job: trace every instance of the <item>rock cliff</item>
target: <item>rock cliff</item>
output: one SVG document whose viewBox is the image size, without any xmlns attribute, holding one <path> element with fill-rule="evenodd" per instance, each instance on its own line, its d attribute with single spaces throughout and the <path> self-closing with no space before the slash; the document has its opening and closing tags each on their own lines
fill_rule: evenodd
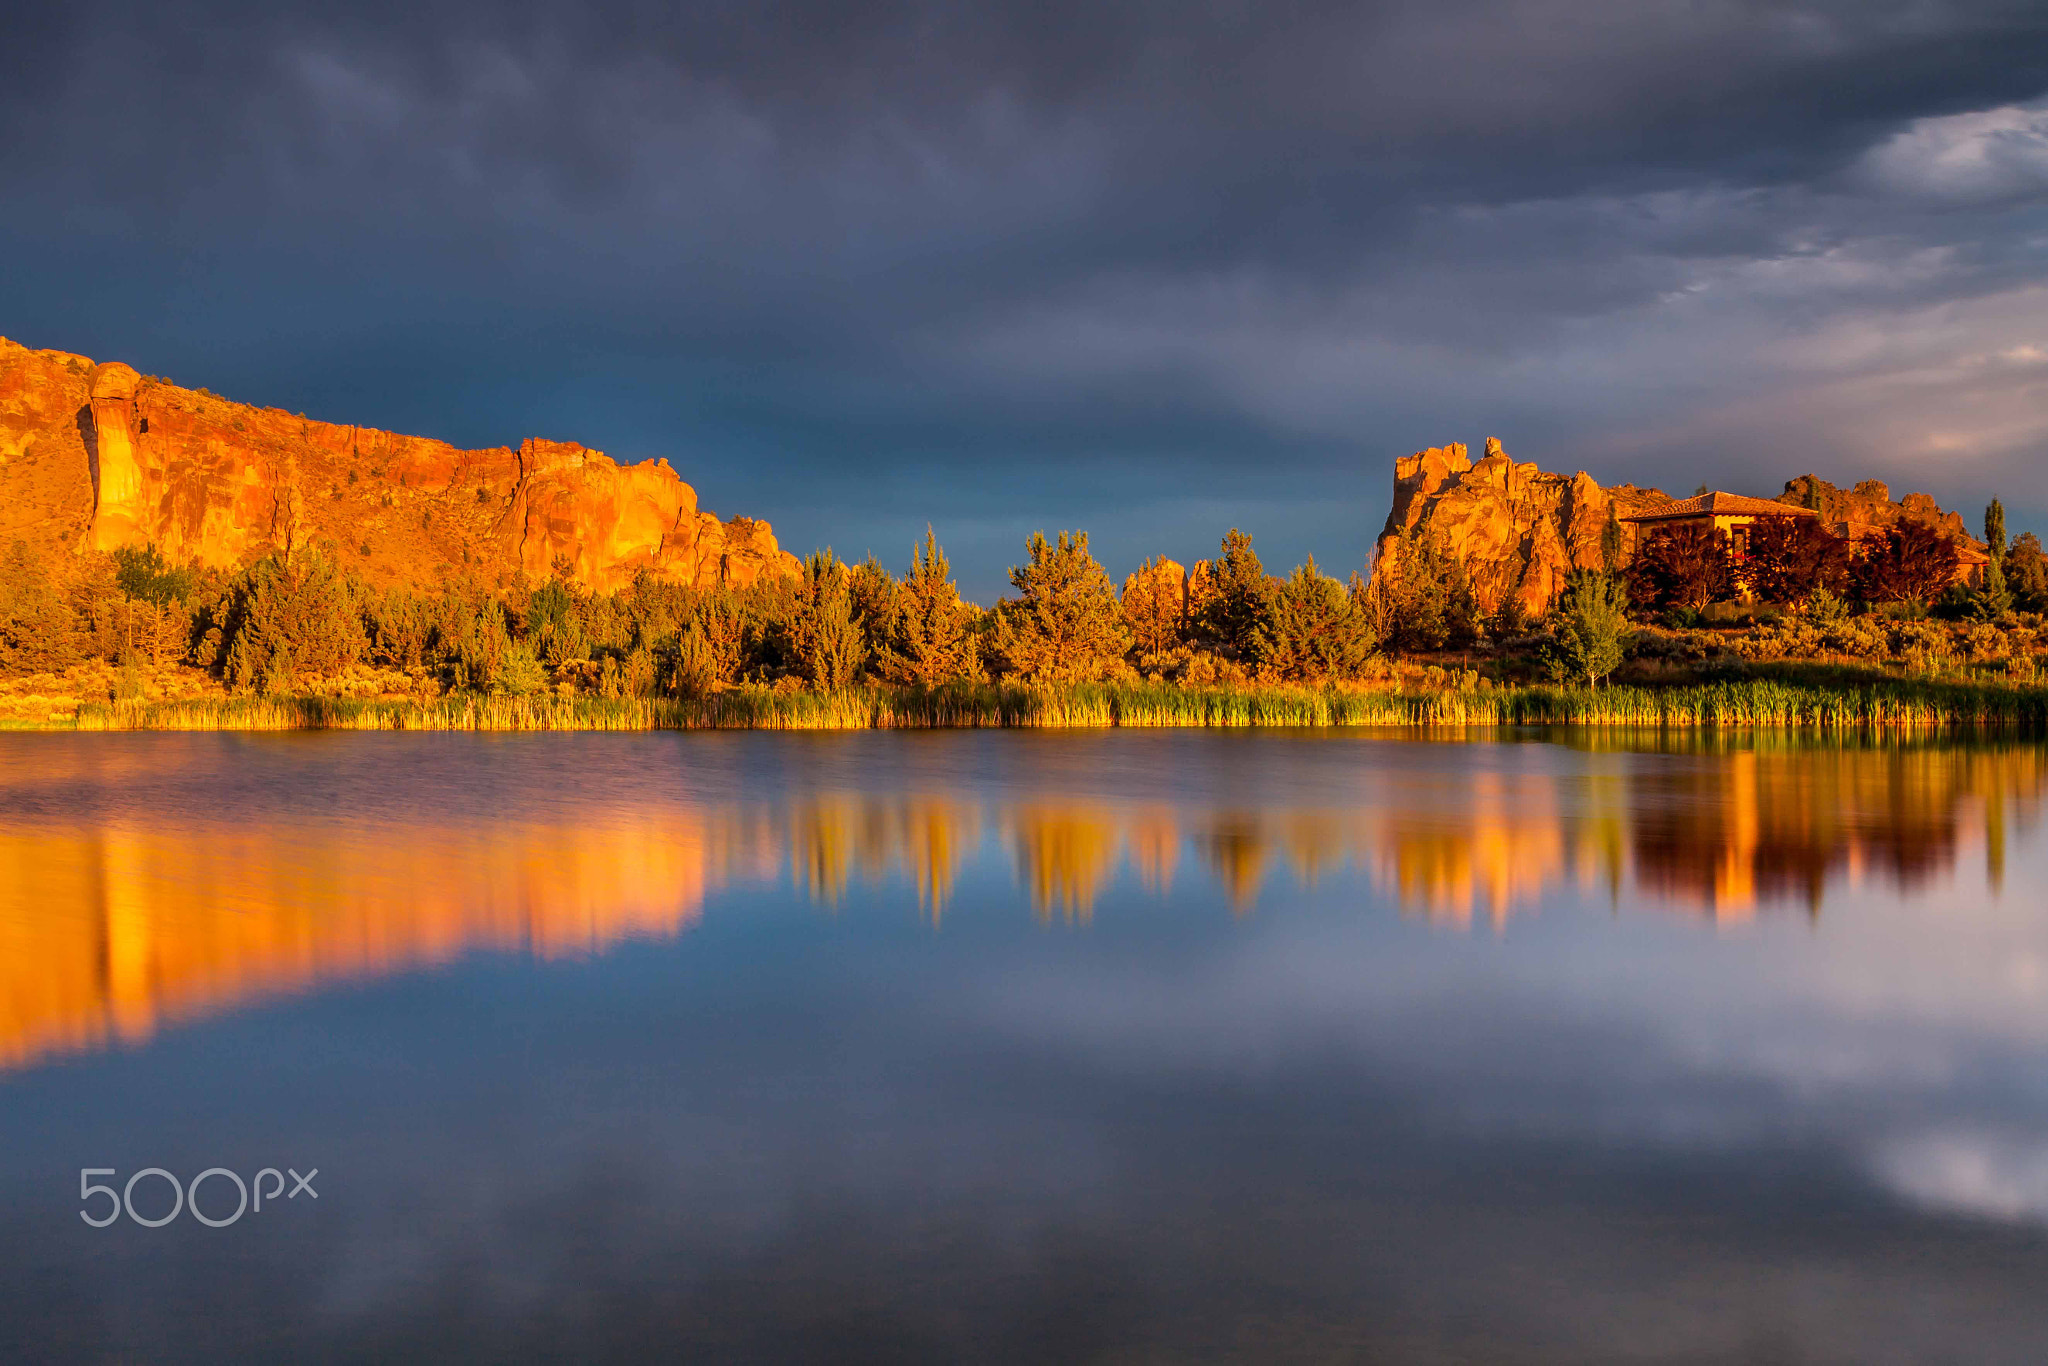
<svg viewBox="0 0 2048 1366">
<path fill-rule="evenodd" d="M 1986 547 L 1972 536 L 1960 513 L 1942 510 L 1931 495 L 1911 492 L 1895 503 L 1886 484 L 1872 479 L 1860 482 L 1847 491 L 1809 473 L 1787 481 L 1777 501 L 1818 511 L 1823 524 L 1839 529 L 1844 522 L 1856 529 L 1887 529 L 1901 520 L 1924 521 L 1962 547 L 1981 551 Z"/>
<path fill-rule="evenodd" d="M 798 572 L 796 558 L 779 549 L 768 523 L 741 517 L 726 522 L 698 509 L 694 490 L 663 461 L 624 466 L 579 445 L 529 439 L 517 449 L 462 450 L 440 441 L 330 423 L 237 403 L 137 373 L 133 368 L 54 351 L 33 351 L 0 337 L 0 544 L 23 538 L 50 548 L 105 550 L 155 541 L 170 559 L 230 568 L 270 553 L 320 544 L 372 581 L 430 583 L 463 572 L 504 579 L 519 569 L 538 579 L 560 563 L 574 579 L 599 592 L 625 586 L 641 570 L 682 583 L 732 582 Z"/>
<path fill-rule="evenodd" d="M 1661 491 L 1626 484 L 1604 489 L 1584 471 L 1569 476 L 1541 471 L 1534 463 L 1514 463 L 1495 438 L 1488 438 L 1481 460 L 1472 462 L 1463 443 L 1428 449 L 1397 460 L 1392 505 L 1380 538 L 1380 550 L 1410 531 L 1437 538 L 1465 564 L 1482 612 L 1493 613 L 1512 595 L 1530 617 L 1542 615 L 1573 569 L 1603 567 L 1602 537 L 1611 513 L 1619 518 L 1673 501 Z"/>
<path fill-rule="evenodd" d="M 1675 501 L 1660 490 L 1625 484 L 1605 489 L 1583 471 L 1570 476 L 1541 471 L 1535 464 L 1512 462 L 1497 439 L 1488 437 L 1481 460 L 1472 462 L 1463 443 L 1427 449 L 1396 461 L 1392 506 L 1378 544 L 1384 553 L 1390 542 L 1410 532 L 1436 538 L 1466 566 L 1482 611 L 1492 613 L 1512 594 L 1531 618 L 1545 612 L 1572 570 L 1603 568 L 1602 535 L 1611 511 L 1619 519 Z M 1787 481 L 1777 502 L 1816 509 L 1831 529 L 1848 522 L 1853 533 L 1886 528 L 1903 519 L 1925 520 L 1967 550 L 1983 551 L 1958 513 L 1941 510 L 1931 496 L 1916 492 L 1894 502 L 1885 483 L 1867 480 L 1846 491 L 1810 474 Z"/>
</svg>

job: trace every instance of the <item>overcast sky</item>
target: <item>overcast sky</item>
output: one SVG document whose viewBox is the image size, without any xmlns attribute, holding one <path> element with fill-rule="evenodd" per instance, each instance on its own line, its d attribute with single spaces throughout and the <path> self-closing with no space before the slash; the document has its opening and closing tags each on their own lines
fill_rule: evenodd
<svg viewBox="0 0 2048 1366">
<path fill-rule="evenodd" d="M 1799 472 L 1930 491 L 1971 518 L 1997 492 L 2022 527 L 2048 524 L 2048 5 L 1927 0 L 1538 0 L 1387 3 L 671 4 L 301 4 L 84 4 L 11 12 L 0 64 L 0 335 L 112 360 L 250 401 L 477 446 L 573 438 L 627 461 L 666 455 L 714 512 L 768 517 L 789 549 L 874 550 L 900 572 L 929 520 L 972 596 L 990 600 L 1030 529 L 1084 528 L 1119 575 L 1149 553 L 1201 556 L 1235 523 L 1279 570 L 1312 552 L 1335 573 L 1361 566 L 1385 512 L 1393 458 L 1425 445 L 1499 435 L 1517 458 L 1688 493 L 1700 482 L 1768 496 Z"/>
</svg>

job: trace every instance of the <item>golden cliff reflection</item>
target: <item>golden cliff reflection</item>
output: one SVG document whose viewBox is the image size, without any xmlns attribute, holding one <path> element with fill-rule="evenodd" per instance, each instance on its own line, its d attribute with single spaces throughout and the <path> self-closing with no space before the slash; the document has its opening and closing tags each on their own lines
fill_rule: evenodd
<svg viewBox="0 0 2048 1366">
<path fill-rule="evenodd" d="M 506 823 L 457 833 L 429 828 L 198 828 L 117 826 L 87 833 L 35 833 L 0 828 L 0 878 L 10 910 L 0 915 L 0 1068 L 107 1041 L 146 1039 L 162 1022 L 203 1015 L 233 1003 L 442 962 L 474 949 L 516 949 L 549 958 L 595 954 L 628 937 L 672 935 L 699 916 L 707 888 L 720 883 L 749 847 L 745 831 L 664 814 L 560 826 Z"/>
<path fill-rule="evenodd" d="M 1818 914 L 1828 889 L 1866 884 L 1914 891 L 1980 859 L 1990 887 L 2002 885 L 2008 834 L 2037 822 L 2048 777 L 2048 749 L 1770 746 L 1717 753 L 1602 752 L 1576 758 L 1546 747 L 1472 747 L 1453 762 L 1403 763 L 1392 745 L 1339 800 L 1311 803 L 1117 798 L 1118 775 L 1057 774 L 1063 789 L 994 800 L 976 792 L 830 792 L 756 803 L 580 802 L 552 818 L 445 820 L 400 801 L 404 816 L 292 821 L 265 807 L 141 822 L 0 823 L 0 1069 L 152 1034 L 166 1024 L 249 1002 L 440 963 L 483 948 L 554 957 L 596 954 L 628 937 L 673 936 L 698 920 L 709 892 L 738 883 L 789 883 L 823 908 L 843 905 L 856 881 L 893 897 L 941 930 L 971 869 L 986 901 L 1013 892 L 1041 922 L 1089 923 L 1112 888 L 1248 914 L 1277 883 L 1306 888 L 1349 871 L 1413 914 L 1459 928 L 1479 919 L 1498 927 L 1560 889 L 1629 912 L 1670 907 L 1734 922 L 1776 905 Z M 129 774 L 85 775 L 118 786 Z"/>
</svg>

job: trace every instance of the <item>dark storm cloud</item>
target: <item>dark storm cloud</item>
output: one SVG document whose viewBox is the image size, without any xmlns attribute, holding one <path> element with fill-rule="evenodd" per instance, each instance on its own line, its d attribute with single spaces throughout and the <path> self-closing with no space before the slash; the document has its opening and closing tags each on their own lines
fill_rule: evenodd
<svg viewBox="0 0 2048 1366">
<path fill-rule="evenodd" d="M 1191 556 L 1240 519 L 1282 560 L 1359 561 L 1383 503 L 1388 460 L 1420 444 L 1499 433 L 1520 456 L 1686 488 L 1703 475 L 1766 493 L 1793 472 L 1918 479 L 1945 496 L 2048 508 L 2037 469 L 2048 358 L 2040 294 L 2048 155 L 2048 16 L 2036 4 L 1438 3 L 1375 5 L 761 5 L 57 7 L 12 23 L 0 60 L 7 335 L 110 357 L 252 399 L 477 443 L 571 435 L 630 459 L 666 453 L 717 509 L 769 515 L 795 546 L 875 547 L 893 560 L 930 518 L 984 597 L 1031 525 L 1089 524 L 1114 564 L 1157 550 Z"/>
</svg>

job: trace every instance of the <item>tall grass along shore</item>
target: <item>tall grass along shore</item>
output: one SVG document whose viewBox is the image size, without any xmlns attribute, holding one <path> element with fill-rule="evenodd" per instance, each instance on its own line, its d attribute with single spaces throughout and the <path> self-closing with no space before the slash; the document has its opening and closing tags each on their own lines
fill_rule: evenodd
<svg viewBox="0 0 2048 1366">
<path fill-rule="evenodd" d="M 798 692 L 736 688 L 693 699 L 454 694 L 430 700 L 264 696 L 85 704 L 68 723 L 51 723 L 50 730 L 469 730 L 839 729 L 1013 727 L 1271 727 L 1528 725 L 1672 728 L 1773 727 L 1841 731 L 1874 728 L 1968 728 L 2048 735 L 2048 687 L 1872 677 L 1860 680 L 1819 682 L 1763 678 L 1658 686 L 1433 688 L 1189 687 L 1149 684 L 956 684 L 930 689 L 865 686 Z"/>
</svg>

